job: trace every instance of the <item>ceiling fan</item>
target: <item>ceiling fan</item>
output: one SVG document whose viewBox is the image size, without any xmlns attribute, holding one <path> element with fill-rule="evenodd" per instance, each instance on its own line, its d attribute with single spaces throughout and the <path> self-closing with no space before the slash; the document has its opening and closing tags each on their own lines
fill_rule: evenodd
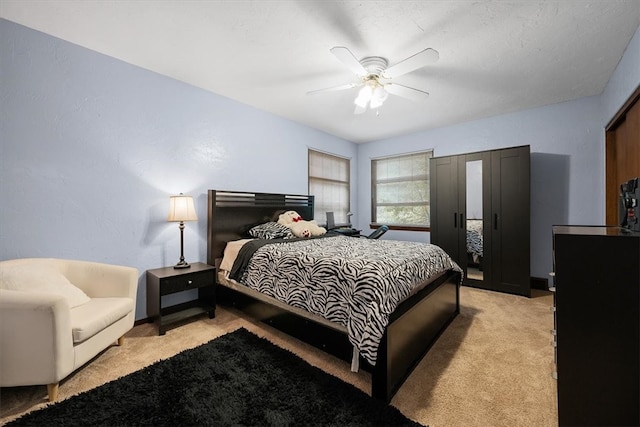
<svg viewBox="0 0 640 427">
<path fill-rule="evenodd" d="M 418 101 L 426 99 L 430 94 L 421 90 L 396 83 L 391 80 L 395 78 L 436 62 L 440 56 L 436 50 L 428 48 L 409 57 L 392 66 L 388 67 L 388 62 L 386 58 L 376 56 L 368 57 L 358 60 L 348 48 L 339 46 L 329 49 L 332 54 L 358 76 L 360 82 L 341 85 L 307 92 L 309 94 L 350 89 L 356 87 L 362 87 L 354 101 L 355 107 L 354 114 L 363 114 L 368 108 L 375 109 L 381 106 L 387 98 L 391 94 Z"/>
</svg>

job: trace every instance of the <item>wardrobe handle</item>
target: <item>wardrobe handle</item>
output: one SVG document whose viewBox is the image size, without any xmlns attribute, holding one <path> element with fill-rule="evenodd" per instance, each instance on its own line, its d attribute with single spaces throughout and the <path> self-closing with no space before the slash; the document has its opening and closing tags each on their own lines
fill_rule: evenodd
<svg viewBox="0 0 640 427">
<path fill-rule="evenodd" d="M 494 215 L 494 230 L 497 230 L 498 228 L 498 215 L 496 212 Z"/>
<path fill-rule="evenodd" d="M 460 228 L 467 228 L 464 225 L 464 214 L 462 213 L 460 213 Z"/>
<path fill-rule="evenodd" d="M 457 213 L 454 213 L 454 228 L 457 228 Z"/>
</svg>

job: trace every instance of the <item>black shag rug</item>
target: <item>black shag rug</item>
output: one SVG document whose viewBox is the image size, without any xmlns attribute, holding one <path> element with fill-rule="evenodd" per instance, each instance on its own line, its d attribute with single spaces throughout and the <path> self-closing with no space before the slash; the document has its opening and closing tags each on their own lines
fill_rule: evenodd
<svg viewBox="0 0 640 427">
<path fill-rule="evenodd" d="M 292 353 L 244 329 L 240 329 L 198 347 L 189 350 L 91 390 L 25 415 L 7 425 L 78 426 L 289 426 L 421 426 L 392 407 L 379 400 L 307 363 Z"/>
</svg>

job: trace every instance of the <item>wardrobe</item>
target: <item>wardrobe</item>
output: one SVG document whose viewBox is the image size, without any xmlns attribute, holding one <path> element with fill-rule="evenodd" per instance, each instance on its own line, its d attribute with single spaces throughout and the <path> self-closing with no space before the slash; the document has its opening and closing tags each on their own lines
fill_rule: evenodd
<svg viewBox="0 0 640 427">
<path fill-rule="evenodd" d="M 525 296 L 530 296 L 530 146 L 519 146 L 510 148 L 441 157 L 435 157 L 430 160 L 430 170 L 431 242 L 443 248 L 465 272 L 464 285 Z"/>
</svg>

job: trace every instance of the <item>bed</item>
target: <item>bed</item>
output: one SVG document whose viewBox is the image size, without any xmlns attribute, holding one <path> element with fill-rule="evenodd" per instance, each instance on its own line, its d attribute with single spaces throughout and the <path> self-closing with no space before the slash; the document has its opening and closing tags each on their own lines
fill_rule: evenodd
<svg viewBox="0 0 640 427">
<path fill-rule="evenodd" d="M 459 286 L 461 282 L 461 273 L 457 265 L 439 272 L 416 286 L 405 286 L 406 278 L 401 273 L 393 287 L 400 289 L 411 289 L 407 295 L 400 295 L 398 303 L 385 320 L 379 339 L 373 346 L 357 347 L 364 342 L 371 343 L 370 337 L 378 333 L 366 332 L 367 339 L 354 343 L 353 329 L 362 329 L 349 324 L 347 319 L 332 320 L 298 304 L 281 300 L 242 283 L 242 274 L 235 280 L 229 278 L 229 266 L 220 269 L 226 247 L 247 238 L 247 231 L 254 226 L 272 221 L 274 213 L 279 211 L 294 210 L 307 220 L 313 219 L 313 196 L 208 190 L 208 263 L 217 267 L 217 289 L 218 303 L 233 305 L 257 319 L 352 363 L 352 369 L 359 366 L 372 373 L 371 395 L 388 402 L 420 360 L 459 312 Z M 270 259 L 265 253 L 292 252 L 294 248 L 305 244 L 306 262 L 313 262 L 312 246 L 329 244 L 352 248 L 364 244 L 366 239 L 357 237 L 333 236 L 329 234 L 318 239 L 295 239 L 291 242 L 258 242 L 258 248 L 249 249 L 249 261 L 259 255 Z M 283 276 L 275 277 L 277 269 L 271 274 L 258 273 L 271 283 L 268 288 L 290 279 Z M 238 253 L 241 258 L 246 257 L 245 253 Z M 246 251 L 243 245 L 239 252 Z"/>
</svg>

